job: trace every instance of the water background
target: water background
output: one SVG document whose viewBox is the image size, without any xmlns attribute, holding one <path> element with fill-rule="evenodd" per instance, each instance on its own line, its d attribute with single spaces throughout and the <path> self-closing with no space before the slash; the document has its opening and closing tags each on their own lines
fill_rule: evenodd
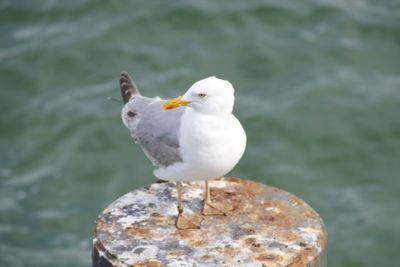
<svg viewBox="0 0 400 267">
<path fill-rule="evenodd" d="M 245 127 L 248 137 L 247 151 L 231 175 L 255 180 L 285 189 L 303 198 L 322 215 L 329 233 L 329 266 L 395 266 L 400 260 L 400 1 L 342 0 L 283 1 L 127 1 L 63 0 L 22 1 L 0 0 L 0 266 L 90 266 L 91 228 L 97 215 L 111 202 L 128 191 L 153 182 L 152 167 L 138 147 L 133 144 L 120 119 L 121 104 L 106 99 L 110 97 L 119 98 L 118 75 L 123 70 L 129 71 L 144 94 L 169 98 L 181 94 L 195 81 L 213 75 L 230 80 L 236 88 L 235 113 Z"/>
</svg>

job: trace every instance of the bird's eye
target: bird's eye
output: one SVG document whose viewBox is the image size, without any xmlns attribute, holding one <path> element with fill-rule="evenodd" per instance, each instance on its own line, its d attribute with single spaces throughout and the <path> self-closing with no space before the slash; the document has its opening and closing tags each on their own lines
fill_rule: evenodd
<svg viewBox="0 0 400 267">
<path fill-rule="evenodd" d="M 198 96 L 202 98 L 203 98 L 207 95 L 204 93 L 199 93 Z"/>
</svg>

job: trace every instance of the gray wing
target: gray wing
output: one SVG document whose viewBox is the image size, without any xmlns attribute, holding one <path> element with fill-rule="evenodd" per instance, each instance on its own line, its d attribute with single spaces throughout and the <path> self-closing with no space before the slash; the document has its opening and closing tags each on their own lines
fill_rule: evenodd
<svg viewBox="0 0 400 267">
<path fill-rule="evenodd" d="M 130 131 L 133 138 L 141 147 L 147 156 L 156 166 L 163 167 L 182 161 L 179 150 L 179 141 L 178 137 L 181 117 L 186 107 L 169 110 L 164 110 L 163 105 L 166 101 L 159 98 L 149 98 L 138 95 L 126 103 L 122 111 L 122 116 L 124 124 Z"/>
</svg>

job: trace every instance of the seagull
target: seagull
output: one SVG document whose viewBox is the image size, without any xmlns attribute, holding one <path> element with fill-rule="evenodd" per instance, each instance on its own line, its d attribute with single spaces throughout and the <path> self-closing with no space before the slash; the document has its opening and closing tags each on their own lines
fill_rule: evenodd
<svg viewBox="0 0 400 267">
<path fill-rule="evenodd" d="M 185 214 L 182 204 L 182 182 L 201 180 L 205 181 L 204 205 L 202 211 L 203 216 L 214 215 L 226 215 L 222 207 L 211 200 L 209 180 L 221 178 L 234 168 L 244 153 L 246 145 L 246 134 L 238 119 L 232 114 L 234 103 L 234 88 L 230 82 L 212 76 L 196 82 L 187 91 L 184 95 L 168 100 L 157 97 L 151 98 L 143 96 L 128 73 L 123 72 L 120 77 L 120 88 L 124 105 L 122 109 L 122 122 L 129 130 L 133 139 L 140 147 L 156 168 L 153 173 L 158 179 L 176 182 L 178 215 L 175 224 L 178 229 L 194 229 L 199 228 L 202 220 L 201 216 Z"/>
</svg>

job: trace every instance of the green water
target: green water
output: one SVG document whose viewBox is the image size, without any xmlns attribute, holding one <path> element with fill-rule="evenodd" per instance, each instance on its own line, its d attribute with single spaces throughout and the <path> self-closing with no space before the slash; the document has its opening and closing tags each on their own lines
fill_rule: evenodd
<svg viewBox="0 0 400 267">
<path fill-rule="evenodd" d="M 143 93 L 152 96 L 172 97 L 182 93 L 195 81 L 211 75 L 230 80 L 236 89 L 235 113 L 247 130 L 248 142 L 246 153 L 231 175 L 252 179 L 285 189 L 303 198 L 322 215 L 329 233 L 329 266 L 394 266 L 400 262 L 400 78 L 400 5 L 399 1 L 345 0 L 284 1 L 131 1 L 57 0 L 31 1 L 1 0 L 0 8 L 0 266 L 90 266 L 91 227 L 98 213 L 119 196 L 131 190 L 154 181 L 151 165 L 140 150 L 132 142 L 120 119 L 120 104 L 106 98 L 119 97 L 117 76 L 124 70 L 131 72 Z"/>
</svg>

